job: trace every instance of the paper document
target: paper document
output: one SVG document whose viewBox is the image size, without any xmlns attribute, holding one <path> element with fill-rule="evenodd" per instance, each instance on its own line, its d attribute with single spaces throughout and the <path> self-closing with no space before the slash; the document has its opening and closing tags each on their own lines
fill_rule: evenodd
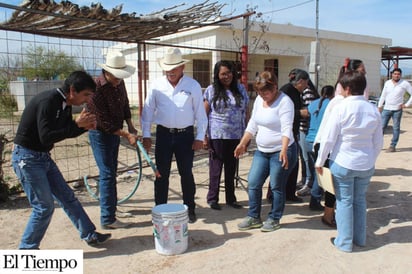
<svg viewBox="0 0 412 274">
<path fill-rule="evenodd" d="M 323 170 L 323 174 L 321 176 L 317 171 L 316 174 L 317 177 L 319 186 L 323 188 L 324 190 L 329 192 L 330 193 L 335 194 L 332 175 L 329 168 L 325 167 L 323 167 L 322 170 Z"/>
</svg>

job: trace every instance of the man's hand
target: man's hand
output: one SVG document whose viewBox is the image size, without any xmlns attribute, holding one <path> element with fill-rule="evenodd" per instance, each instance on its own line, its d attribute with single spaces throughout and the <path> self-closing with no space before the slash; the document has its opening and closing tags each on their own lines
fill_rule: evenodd
<svg viewBox="0 0 412 274">
<path fill-rule="evenodd" d="M 205 136 L 204 140 L 203 141 L 203 149 L 208 150 L 209 146 L 208 144 L 209 142 L 208 137 Z"/>
<path fill-rule="evenodd" d="M 139 138 L 138 136 L 134 134 L 128 133 L 126 137 L 130 145 L 134 146 L 135 148 L 137 145 L 137 141 Z"/>
<path fill-rule="evenodd" d="M 151 138 L 143 138 L 143 143 L 142 143 L 144 148 L 148 154 L 150 152 L 152 144 Z"/>
<path fill-rule="evenodd" d="M 199 150 L 203 148 L 203 141 L 198 140 L 194 140 L 194 141 L 192 145 L 192 149 L 195 151 Z"/>
<path fill-rule="evenodd" d="M 83 109 L 75 121 L 78 127 L 83 128 L 87 130 L 94 129 L 96 129 L 97 122 L 96 117 L 95 115 L 89 112 L 85 109 L 83 107 Z"/>
</svg>

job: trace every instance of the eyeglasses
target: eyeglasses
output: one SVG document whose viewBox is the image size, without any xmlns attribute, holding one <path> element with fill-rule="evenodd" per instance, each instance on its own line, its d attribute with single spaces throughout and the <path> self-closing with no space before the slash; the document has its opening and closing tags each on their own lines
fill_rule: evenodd
<svg viewBox="0 0 412 274">
<path fill-rule="evenodd" d="M 219 73 L 219 77 L 227 77 L 232 76 L 232 72 L 227 72 L 223 73 Z"/>
</svg>

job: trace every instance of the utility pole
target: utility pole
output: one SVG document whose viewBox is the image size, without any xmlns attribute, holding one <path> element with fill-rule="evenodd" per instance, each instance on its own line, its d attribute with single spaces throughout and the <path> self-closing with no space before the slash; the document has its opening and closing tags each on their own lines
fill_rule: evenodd
<svg viewBox="0 0 412 274">
<path fill-rule="evenodd" d="M 243 44 L 241 48 L 241 82 L 244 86 L 247 91 L 248 85 L 248 36 L 250 27 L 249 24 L 249 20 L 251 15 L 255 14 L 255 11 L 251 12 L 250 12 L 243 14 L 244 23 L 243 32 Z"/>
<path fill-rule="evenodd" d="M 317 90 L 318 88 L 319 81 L 320 59 L 320 52 L 319 31 L 319 0 L 316 0 L 316 24 L 315 29 L 316 27 L 315 41 L 311 42 L 311 51 L 309 69 L 309 73 L 311 77 L 311 79 Z"/>
</svg>

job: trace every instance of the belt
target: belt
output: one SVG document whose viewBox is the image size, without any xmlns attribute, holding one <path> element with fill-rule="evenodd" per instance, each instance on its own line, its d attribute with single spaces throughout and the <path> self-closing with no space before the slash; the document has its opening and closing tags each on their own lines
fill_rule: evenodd
<svg viewBox="0 0 412 274">
<path fill-rule="evenodd" d="M 158 130 L 165 131 L 171 134 L 183 133 L 191 131 L 193 131 L 193 126 L 189 126 L 185 128 L 168 128 L 161 125 L 158 125 Z"/>
</svg>

